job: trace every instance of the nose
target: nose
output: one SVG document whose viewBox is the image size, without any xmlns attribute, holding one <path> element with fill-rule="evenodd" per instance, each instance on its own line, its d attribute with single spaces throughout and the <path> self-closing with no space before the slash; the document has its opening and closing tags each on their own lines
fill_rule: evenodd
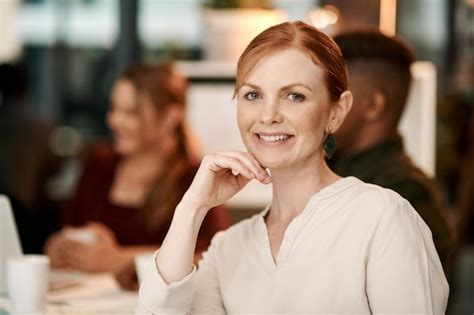
<svg viewBox="0 0 474 315">
<path fill-rule="evenodd" d="M 261 111 L 261 122 L 268 125 L 281 123 L 283 119 L 283 116 L 281 115 L 278 101 L 274 100 L 276 101 L 269 101 L 264 104 Z"/>
</svg>

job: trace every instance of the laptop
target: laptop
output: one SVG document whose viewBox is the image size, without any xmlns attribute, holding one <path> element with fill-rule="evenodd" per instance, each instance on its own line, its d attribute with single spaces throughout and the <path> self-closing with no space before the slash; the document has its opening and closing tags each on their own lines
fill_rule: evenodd
<svg viewBox="0 0 474 315">
<path fill-rule="evenodd" d="M 6 282 L 6 262 L 8 258 L 22 257 L 23 253 L 14 218 L 11 204 L 7 196 L 3 195 L 0 195 L 0 295 L 6 295 L 7 291 Z M 56 290 L 80 284 L 84 277 L 83 273 L 71 271 L 56 271 L 52 270 L 50 273 L 49 286 L 49 290 Z"/>
<path fill-rule="evenodd" d="M 22 256 L 22 249 L 19 237 L 17 231 L 9 198 L 4 195 L 0 195 L 0 295 L 5 295 L 7 290 L 6 285 L 6 263 L 7 259 Z"/>
</svg>

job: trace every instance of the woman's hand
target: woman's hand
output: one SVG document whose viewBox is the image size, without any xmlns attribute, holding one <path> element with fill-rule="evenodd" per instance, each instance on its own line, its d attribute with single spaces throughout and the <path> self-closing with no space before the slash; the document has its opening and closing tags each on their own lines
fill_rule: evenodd
<svg viewBox="0 0 474 315">
<path fill-rule="evenodd" d="M 190 273 L 192 269 L 198 234 L 207 211 L 211 208 L 225 202 L 239 191 L 252 179 L 256 179 L 265 184 L 271 183 L 271 178 L 266 171 L 251 154 L 237 151 L 225 151 L 205 156 L 191 185 L 176 208 L 170 228 L 156 257 L 156 265 L 164 281 L 169 284 L 181 280 Z"/>
<path fill-rule="evenodd" d="M 95 241 L 86 243 L 70 239 L 66 239 L 63 248 L 63 254 L 68 266 L 77 269 L 88 272 L 115 272 L 134 259 L 126 254 L 117 243 L 114 235 L 112 231 L 104 225 L 99 223 L 90 223 L 83 228 L 95 234 Z"/>
<path fill-rule="evenodd" d="M 266 171 L 250 153 L 238 151 L 223 151 L 217 153 L 205 156 L 193 181 L 190 187 L 182 199 L 187 204 L 191 204 L 198 208 L 203 208 L 207 210 L 211 208 L 224 203 L 244 187 L 250 180 L 255 179 L 259 180 L 262 184 L 270 184 L 271 178 Z"/>
<path fill-rule="evenodd" d="M 63 231 L 59 231 L 50 236 L 47 241 L 44 248 L 44 253 L 49 257 L 51 264 L 51 268 L 65 268 L 69 267 L 65 258 L 64 257 L 63 252 L 64 244 L 66 240 L 62 232 Z"/>
</svg>

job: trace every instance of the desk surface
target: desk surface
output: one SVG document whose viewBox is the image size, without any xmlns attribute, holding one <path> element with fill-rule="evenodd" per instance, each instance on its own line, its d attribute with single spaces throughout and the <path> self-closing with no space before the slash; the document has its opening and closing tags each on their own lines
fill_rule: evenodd
<svg viewBox="0 0 474 315">
<path fill-rule="evenodd" d="M 48 292 L 47 296 L 46 309 L 45 314 L 49 315 L 64 314 L 77 314 L 86 315 L 101 314 L 99 315 L 112 314 L 116 315 L 125 314 L 133 314 L 135 309 L 138 296 L 136 292 L 121 291 L 111 274 L 88 274 L 81 276 L 79 283 L 76 285 Z M 0 315 L 8 314 L 9 306 L 8 298 L 0 297 Z"/>
</svg>

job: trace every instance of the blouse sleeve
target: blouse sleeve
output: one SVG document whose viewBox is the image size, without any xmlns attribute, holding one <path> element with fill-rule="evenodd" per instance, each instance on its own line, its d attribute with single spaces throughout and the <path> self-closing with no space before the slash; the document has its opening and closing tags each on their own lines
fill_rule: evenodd
<svg viewBox="0 0 474 315">
<path fill-rule="evenodd" d="M 373 238 L 367 265 L 366 293 L 368 298 L 372 314 L 389 313 L 403 313 L 444 314 L 447 303 L 449 287 L 446 279 L 428 227 L 408 202 L 391 191 L 386 201 L 386 205 Z"/>
<path fill-rule="evenodd" d="M 192 272 L 180 281 L 168 284 L 164 281 L 159 272 L 157 265 L 149 269 L 147 275 L 140 288 L 136 314 L 226 314 L 223 304 L 217 274 L 215 258 L 215 252 L 223 238 L 223 232 L 219 232 L 213 239 L 207 252 L 204 253 L 198 269 L 194 266 Z"/>
</svg>

